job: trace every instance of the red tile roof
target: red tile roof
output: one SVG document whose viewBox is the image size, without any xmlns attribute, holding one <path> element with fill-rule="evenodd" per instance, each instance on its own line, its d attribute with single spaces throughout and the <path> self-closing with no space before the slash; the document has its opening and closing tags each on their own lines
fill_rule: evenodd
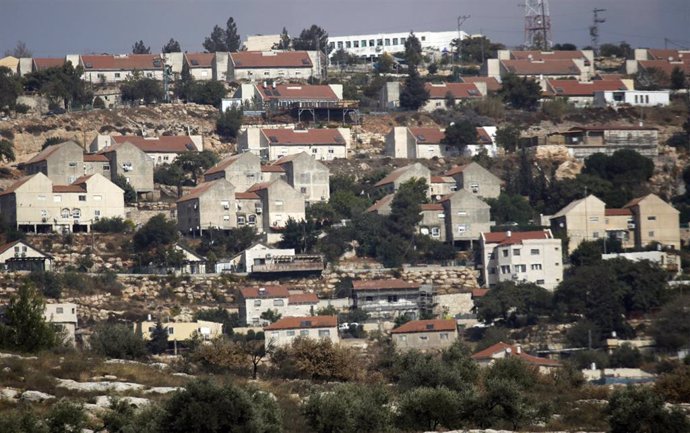
<svg viewBox="0 0 690 433">
<path fill-rule="evenodd" d="M 298 101 L 304 100 L 325 101 L 339 101 L 338 97 L 329 85 L 312 85 L 290 84 L 279 84 L 274 88 L 270 87 L 264 88 L 260 85 L 255 86 L 264 100 L 285 100 L 289 101 L 293 100 Z"/>
<path fill-rule="evenodd" d="M 684 51 L 672 49 L 648 49 L 649 58 L 653 60 L 667 60 L 671 59 L 676 61 L 681 60 L 685 57 L 690 57 L 690 51 Z"/>
<path fill-rule="evenodd" d="M 623 208 L 626 209 L 636 206 L 644 199 L 649 195 L 647 195 L 639 197 L 635 198 L 634 198 L 624 205 Z"/>
<path fill-rule="evenodd" d="M 494 356 L 509 349 L 511 351 L 505 355 L 509 356 L 515 356 L 529 364 L 541 366 L 561 366 L 560 362 L 551 359 L 538 357 L 524 353 L 524 352 L 519 345 L 512 345 L 500 342 L 472 355 L 471 358 L 478 361 L 483 360 L 489 360 L 494 358 Z"/>
<path fill-rule="evenodd" d="M 628 90 L 624 83 L 620 80 L 595 80 L 587 82 L 583 82 L 576 80 L 567 80 L 560 79 L 556 80 L 547 80 L 547 89 L 545 93 L 552 96 L 593 96 L 596 91 L 605 91 Z"/>
<path fill-rule="evenodd" d="M 638 61 L 639 65 L 644 69 L 655 69 L 663 71 L 669 77 L 675 68 L 678 68 L 685 72 L 685 74 L 690 74 L 690 58 L 687 58 L 682 61 L 678 61 L 670 62 L 667 60 L 654 60 Z"/>
<path fill-rule="evenodd" d="M 247 191 L 248 192 L 254 192 L 266 189 L 271 185 L 271 182 L 260 182 L 262 183 L 257 183 L 250 187 Z"/>
<path fill-rule="evenodd" d="M 211 181 L 203 182 L 197 185 L 196 187 L 189 191 L 190 192 L 179 199 L 175 202 L 180 203 L 194 199 L 198 199 L 200 197 L 213 186 L 222 181 L 222 179 L 218 179 Z"/>
<path fill-rule="evenodd" d="M 20 187 L 25 183 L 32 179 L 33 177 L 38 175 L 39 174 L 36 174 L 32 175 L 23 177 L 16 181 L 0 193 L 0 196 L 7 195 L 13 193 Z"/>
<path fill-rule="evenodd" d="M 60 143 L 46 147 L 24 164 L 28 165 L 47 160 L 50 156 L 61 148 L 63 144 L 70 141 L 65 141 L 67 142 Z"/>
<path fill-rule="evenodd" d="M 658 130 L 658 128 L 646 126 L 628 125 L 591 125 L 587 126 L 578 126 L 572 127 L 567 131 L 593 131 L 600 132 L 614 130 L 633 130 L 637 131 L 652 130 Z"/>
<path fill-rule="evenodd" d="M 206 175 L 215 173 L 223 171 L 228 167 L 235 163 L 239 159 L 242 154 L 237 154 L 226 158 L 222 160 L 215 165 L 208 169 L 204 174 Z"/>
<path fill-rule="evenodd" d="M 286 171 L 279 165 L 267 164 L 269 165 L 262 165 L 261 167 L 261 171 L 264 172 L 270 173 L 272 172 L 283 173 Z M 276 162 L 276 163 L 280 161 L 280 160 Z"/>
<path fill-rule="evenodd" d="M 185 60 L 189 67 L 190 68 L 207 68 L 212 67 L 215 54 L 213 53 L 184 53 Z"/>
<path fill-rule="evenodd" d="M 237 192 L 239 193 L 235 193 L 235 198 L 240 200 L 244 199 L 248 200 L 252 199 L 257 200 L 255 199 L 260 199 L 260 196 L 255 193 L 251 192 Z"/>
<path fill-rule="evenodd" d="M 400 177 L 407 171 L 413 168 L 414 164 L 405 166 L 395 169 L 373 186 L 378 187 L 389 184 L 394 182 Z"/>
<path fill-rule="evenodd" d="M 633 212 L 629 209 L 607 209 L 609 208 L 605 209 L 605 216 L 631 216 Z"/>
<path fill-rule="evenodd" d="M 467 165 L 457 165 L 452 167 L 444 173 L 444 176 L 453 176 L 457 174 L 464 172 L 462 171 L 470 164 L 465 164 Z"/>
<path fill-rule="evenodd" d="M 455 320 L 449 319 L 435 319 L 433 320 L 416 320 L 410 321 L 396 328 L 391 331 L 392 334 L 414 333 L 427 332 L 440 332 L 457 331 L 457 324 Z"/>
<path fill-rule="evenodd" d="M 307 51 L 242 51 L 230 53 L 230 58 L 234 67 L 242 69 L 247 68 L 281 68 L 285 67 L 300 68 L 312 68 L 312 63 Z"/>
<path fill-rule="evenodd" d="M 33 58 L 33 62 L 35 66 L 35 68 L 39 71 L 54 67 L 62 67 L 66 62 L 65 58 Z"/>
<path fill-rule="evenodd" d="M 444 99 L 449 92 L 455 99 L 480 98 L 483 96 L 477 87 L 474 83 L 444 83 L 440 84 L 426 83 L 425 88 L 429 93 L 429 99 Z"/>
<path fill-rule="evenodd" d="M 440 128 L 428 127 L 410 127 L 408 129 L 412 135 L 416 138 L 418 144 L 437 144 L 441 143 L 445 136 L 445 134 Z"/>
<path fill-rule="evenodd" d="M 337 316 L 307 316 L 305 317 L 289 317 L 283 318 L 265 327 L 264 330 L 270 331 L 275 330 L 304 329 L 309 328 L 332 328 L 337 326 Z"/>
<path fill-rule="evenodd" d="M 378 213 L 379 210 L 383 207 L 389 205 L 392 201 L 394 197 L 394 194 L 389 194 L 376 201 L 375 203 L 365 210 L 365 212 L 370 213 L 374 212 Z"/>
<path fill-rule="evenodd" d="M 129 142 L 137 147 L 144 152 L 154 153 L 156 152 L 177 153 L 181 153 L 189 151 L 197 151 L 197 147 L 189 136 L 161 136 L 157 138 L 148 138 L 140 136 L 112 136 L 112 140 L 116 143 L 120 143 Z"/>
<path fill-rule="evenodd" d="M 444 209 L 442 204 L 437 203 L 432 203 L 428 204 L 421 204 L 421 210 L 424 211 L 441 211 Z"/>
<path fill-rule="evenodd" d="M 15 241 L 8 243 L 5 244 L 0 246 L 0 254 L 1 254 L 13 247 L 17 244 L 23 242 L 20 240 L 15 240 Z"/>
<path fill-rule="evenodd" d="M 493 139 L 486 130 L 482 127 L 477 127 L 476 130 L 477 134 L 477 138 L 478 144 L 482 144 L 489 145 L 493 144 Z"/>
<path fill-rule="evenodd" d="M 86 188 L 81 185 L 69 184 L 71 185 L 52 185 L 52 192 L 57 193 L 82 193 L 87 192 Z"/>
<path fill-rule="evenodd" d="M 288 298 L 288 305 L 296 305 L 317 304 L 319 300 L 318 296 L 314 293 L 302 293 L 300 294 L 290 294 Z"/>
<path fill-rule="evenodd" d="M 262 298 L 287 298 L 290 296 L 289 291 L 287 286 L 277 285 L 266 285 L 268 286 L 242 288 L 240 292 L 243 298 L 247 299 Z M 260 291 L 260 288 L 266 289 L 264 291 Z"/>
<path fill-rule="evenodd" d="M 83 161 L 86 162 L 109 162 L 108 158 L 106 157 L 102 154 L 84 154 L 83 157 Z"/>
<path fill-rule="evenodd" d="M 382 279 L 378 280 L 369 280 L 365 281 L 361 280 L 353 281 L 353 290 L 386 290 L 390 289 L 411 290 L 417 290 L 421 286 L 417 283 L 408 282 L 398 279 Z"/>
<path fill-rule="evenodd" d="M 282 129 L 262 129 L 261 132 L 269 141 L 269 145 L 316 145 L 345 146 L 346 142 L 341 133 L 336 129 L 312 129 L 304 130 Z"/>
<path fill-rule="evenodd" d="M 462 77 L 462 82 L 469 83 L 486 83 L 487 91 L 492 92 L 497 92 L 501 87 L 501 83 L 494 77 Z"/>
<path fill-rule="evenodd" d="M 519 244 L 526 240 L 551 239 L 553 238 L 549 231 L 545 230 L 544 231 L 506 232 L 487 232 L 483 233 L 486 244 L 488 243 L 503 245 Z M 507 236 L 509 232 L 511 236 Z"/>
<path fill-rule="evenodd" d="M 449 176 L 431 176 L 431 183 L 451 183 L 453 184 L 457 182 L 451 177 Z"/>
<path fill-rule="evenodd" d="M 162 70 L 164 63 L 159 54 L 130 54 L 126 55 L 82 55 L 81 60 L 85 71 L 100 70 L 129 71 L 136 70 Z"/>
<path fill-rule="evenodd" d="M 476 288 L 478 289 L 472 289 L 471 296 L 473 298 L 478 298 L 483 297 L 488 293 L 489 289 Z"/>
<path fill-rule="evenodd" d="M 541 61 L 519 60 L 503 60 L 502 63 L 508 72 L 518 75 L 527 75 L 531 76 L 538 75 L 580 75 L 580 68 L 571 60 L 557 60 Z"/>
<path fill-rule="evenodd" d="M 578 59 L 585 58 L 584 53 L 578 50 L 564 50 L 548 51 L 526 50 L 514 50 L 510 52 L 511 58 L 515 59 L 530 60 L 557 60 Z"/>
</svg>

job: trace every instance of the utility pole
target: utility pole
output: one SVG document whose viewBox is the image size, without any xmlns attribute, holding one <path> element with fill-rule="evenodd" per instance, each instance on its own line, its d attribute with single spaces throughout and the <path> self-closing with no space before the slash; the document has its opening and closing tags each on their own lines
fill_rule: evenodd
<svg viewBox="0 0 690 433">
<path fill-rule="evenodd" d="M 468 15 L 463 15 L 457 17 L 457 26 L 458 34 L 457 43 L 457 47 L 458 63 L 460 64 L 462 60 L 461 57 L 461 50 L 462 40 L 461 27 L 464 22 L 472 16 Z"/>
<path fill-rule="evenodd" d="M 605 12 L 607 9 L 595 8 L 593 11 L 593 23 L 590 27 L 590 34 L 592 45 L 595 55 L 598 55 L 599 47 L 599 24 L 606 22 L 606 18 L 600 18 L 599 13 Z"/>
</svg>

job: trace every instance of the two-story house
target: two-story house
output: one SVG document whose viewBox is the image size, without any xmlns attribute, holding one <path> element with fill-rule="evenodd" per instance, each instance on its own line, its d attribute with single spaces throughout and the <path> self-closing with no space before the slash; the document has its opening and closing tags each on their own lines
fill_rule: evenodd
<svg viewBox="0 0 690 433">
<path fill-rule="evenodd" d="M 435 157 L 449 157 L 460 156 L 459 147 L 444 143 L 445 133 L 444 129 L 433 127 L 394 127 L 385 139 L 385 154 L 394 158 L 425 159 L 431 159 Z M 497 156 L 497 148 L 495 141 L 496 126 L 476 127 L 477 135 L 476 143 L 469 144 L 465 147 L 463 155 L 472 156 L 484 151 L 491 157 Z"/>
<path fill-rule="evenodd" d="M 242 132 L 238 140 L 238 151 L 243 152 L 251 152 L 266 160 L 274 161 L 287 156 L 304 152 L 312 156 L 316 159 L 329 161 L 335 159 L 347 158 L 351 137 L 349 128 L 305 129 L 273 128 L 260 128 L 252 127 Z"/>
<path fill-rule="evenodd" d="M 96 174 L 81 177 L 67 185 L 54 184 L 44 173 L 38 173 L 22 178 L 0 193 L 0 216 L 7 225 L 27 232 L 50 232 L 54 231 L 69 232 L 78 232 L 89 231 L 92 224 L 102 218 L 124 217 L 124 191 L 102 175 Z"/>
<path fill-rule="evenodd" d="M 458 339 L 457 322 L 453 319 L 435 319 L 431 320 L 412 320 L 392 330 L 391 331 L 391 336 L 397 350 L 417 350 L 421 351 L 440 350 L 447 348 L 453 344 Z"/>
<path fill-rule="evenodd" d="M 577 159 L 582 160 L 596 153 L 603 153 L 610 156 L 617 150 L 626 149 L 634 150 L 644 156 L 651 157 L 658 157 L 658 129 L 653 127 L 630 125 L 590 125 L 573 127 L 568 130 L 551 134 L 547 138 L 546 144 L 562 145 L 566 146 L 571 156 Z"/>
<path fill-rule="evenodd" d="M 417 225 L 417 232 L 430 237 L 435 240 L 445 242 L 449 241 L 447 234 L 446 212 L 442 203 L 425 203 L 420 205 L 420 213 L 422 217 L 421 221 Z M 388 194 L 369 207 L 365 212 L 374 213 L 385 216 L 391 214 L 391 207 L 395 194 Z"/>
<path fill-rule="evenodd" d="M 426 83 L 425 88 L 429 93 L 429 98 L 425 105 L 420 108 L 421 111 L 432 112 L 438 109 L 448 109 L 465 102 L 484 98 L 487 93 L 486 83 L 443 83 Z"/>
<path fill-rule="evenodd" d="M 271 248 L 261 243 L 256 243 L 229 260 L 219 261 L 216 265 L 216 273 L 229 272 L 243 272 L 256 275 L 287 275 L 292 273 L 321 272 L 325 268 L 324 256 L 313 254 L 296 254 L 293 248 L 285 249 Z"/>
<path fill-rule="evenodd" d="M 154 160 L 138 147 L 128 141 L 115 144 L 104 149 L 97 155 L 106 158 L 112 180 L 119 176 L 123 176 L 136 192 L 140 194 L 152 193 L 154 189 Z"/>
<path fill-rule="evenodd" d="M 49 146 L 44 149 L 28 161 L 21 165 L 26 174 L 31 175 L 41 172 L 57 184 L 69 184 L 73 182 L 78 178 L 82 176 L 98 173 L 109 179 L 111 178 L 111 168 L 108 160 L 104 157 L 100 155 L 95 155 L 85 154 L 83 148 L 72 140 Z"/>
<path fill-rule="evenodd" d="M 680 230 L 679 211 L 669 204 L 665 202 L 655 194 L 649 194 L 645 196 L 636 198 L 625 205 L 622 209 L 629 209 L 632 213 L 635 223 L 634 231 L 635 237 L 635 247 L 642 248 L 653 243 L 658 243 L 665 247 L 670 247 L 676 249 L 680 249 L 681 245 L 680 240 Z"/>
<path fill-rule="evenodd" d="M 307 203 L 327 202 L 330 199 L 329 168 L 320 162 L 313 156 L 305 152 L 285 156 L 281 158 L 272 165 L 282 167 L 287 183 L 303 195 Z"/>
<path fill-rule="evenodd" d="M 215 53 L 184 53 L 183 63 L 187 65 L 190 75 L 197 81 L 215 80 L 213 71 L 214 69 L 214 63 Z"/>
<path fill-rule="evenodd" d="M 243 192 L 247 190 L 255 184 L 264 181 L 262 174 L 261 160 L 258 156 L 250 152 L 243 152 L 226 158 L 207 170 L 204 174 L 204 180 L 209 181 L 224 178 L 232 184 L 238 192 Z"/>
<path fill-rule="evenodd" d="M 554 237 L 549 229 L 542 231 L 516 232 L 492 232 L 482 233 L 480 238 L 481 246 L 481 269 L 484 287 L 492 287 L 501 282 L 511 281 L 516 282 L 530 282 L 541 286 L 548 290 L 553 290 L 563 280 L 562 252 L 561 240 Z"/>
<path fill-rule="evenodd" d="M 92 142 L 89 147 L 91 152 L 99 152 L 104 151 L 107 147 L 126 142 L 130 143 L 137 147 L 145 153 L 154 161 L 154 165 L 167 164 L 172 164 L 178 155 L 188 152 L 199 152 L 203 150 L 203 140 L 202 136 L 193 135 L 189 136 L 165 136 L 155 137 L 98 135 Z"/>
<path fill-rule="evenodd" d="M 289 219 L 300 221 L 305 219 L 305 197 L 280 178 L 274 181 L 258 183 L 247 190 L 247 193 L 253 193 L 260 197 L 262 205 L 262 211 L 261 216 L 263 229 L 266 233 L 266 238 L 269 243 L 276 242 L 283 238 L 280 231 L 285 225 Z"/>
<path fill-rule="evenodd" d="M 282 318 L 264 328 L 265 340 L 266 349 L 289 346 L 298 338 L 327 339 L 335 344 L 339 343 L 339 339 L 336 316 L 308 316 L 306 317 L 290 317 Z"/>
<path fill-rule="evenodd" d="M 227 230 L 238 227 L 237 206 L 235 200 L 235 187 L 224 178 L 201 183 L 184 196 L 177 200 L 177 222 L 178 228 L 183 234 L 201 233 L 205 230 L 216 229 Z"/>
<path fill-rule="evenodd" d="M 228 79 L 234 81 L 253 81 L 258 82 L 271 79 L 289 79 L 305 80 L 312 78 L 321 78 L 323 69 L 327 66 L 327 61 L 320 51 L 279 51 L 269 50 L 267 51 L 245 51 L 233 52 L 229 54 Z"/>
<path fill-rule="evenodd" d="M 45 321 L 54 325 L 64 332 L 65 342 L 74 345 L 76 336 L 76 330 L 78 326 L 77 305 L 73 303 L 46 303 L 44 310 L 44 317 Z"/>
<path fill-rule="evenodd" d="M 384 280 L 352 281 L 352 309 L 364 311 L 369 314 L 370 318 L 378 320 L 392 320 L 396 317 L 403 316 L 413 319 L 417 319 L 423 311 L 428 311 L 433 307 L 434 292 L 432 286 L 409 282 L 397 279 Z"/>
<path fill-rule="evenodd" d="M 105 54 L 101 55 L 83 55 L 80 57 L 81 65 L 84 69 L 83 79 L 88 82 L 95 84 L 118 82 L 122 82 L 136 74 L 141 74 L 141 77 L 154 79 L 162 81 L 165 62 L 161 55 L 157 54 L 134 54 L 112 55 Z"/>
<path fill-rule="evenodd" d="M 11 271 L 52 271 L 53 257 L 45 252 L 41 251 L 22 240 L 18 240 L 0 246 L 0 270 Z"/>
<path fill-rule="evenodd" d="M 260 318 L 262 314 L 270 310 L 282 317 L 290 317 L 309 316 L 314 314 L 319 302 L 317 295 L 311 292 L 305 292 L 301 290 L 293 290 L 281 285 L 268 285 L 259 287 L 248 287 L 240 289 L 239 306 L 239 311 L 240 319 L 249 326 L 258 326 L 267 324 L 268 320 Z"/>
<path fill-rule="evenodd" d="M 453 177 L 456 181 L 458 190 L 464 189 L 479 197 L 486 199 L 499 197 L 501 190 L 501 179 L 496 176 L 476 162 L 472 162 L 466 165 L 457 166 L 453 167 L 444 173 L 444 176 L 448 176 Z"/>
<path fill-rule="evenodd" d="M 471 192 L 466 189 L 461 189 L 442 198 L 440 203 L 443 207 L 445 225 L 446 241 L 462 247 L 472 247 L 474 242 L 478 239 L 481 233 L 489 231 L 491 226 L 490 215 L 490 206 Z"/>
<path fill-rule="evenodd" d="M 394 193 L 399 189 L 402 184 L 413 179 L 425 179 L 428 186 L 431 182 L 431 173 L 429 169 L 419 162 L 415 162 L 415 163 L 395 169 L 374 185 L 379 190 L 386 194 Z M 430 190 L 427 195 L 431 195 Z"/>
</svg>

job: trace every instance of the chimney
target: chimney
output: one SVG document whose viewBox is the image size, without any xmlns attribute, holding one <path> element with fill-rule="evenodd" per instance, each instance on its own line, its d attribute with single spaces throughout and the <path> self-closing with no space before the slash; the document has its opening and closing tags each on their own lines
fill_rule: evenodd
<svg viewBox="0 0 690 433">
<path fill-rule="evenodd" d="M 509 346 L 508 348 L 505 349 L 506 354 L 511 354 L 512 350 Z"/>
<path fill-rule="evenodd" d="M 509 229 L 506 233 L 506 237 L 510 238 L 512 235 L 512 233 Z"/>
<path fill-rule="evenodd" d="M 596 364 L 597 363 L 593 362 L 592 361 L 590 369 L 593 371 L 596 371 L 597 367 L 596 369 Z"/>
<path fill-rule="evenodd" d="M 260 287 L 258 290 L 259 296 L 265 296 L 266 292 L 266 288 L 264 287 Z"/>
<path fill-rule="evenodd" d="M 521 348 L 521 346 L 517 346 L 516 348 L 516 352 L 517 354 L 521 354 L 522 353 Z"/>
</svg>

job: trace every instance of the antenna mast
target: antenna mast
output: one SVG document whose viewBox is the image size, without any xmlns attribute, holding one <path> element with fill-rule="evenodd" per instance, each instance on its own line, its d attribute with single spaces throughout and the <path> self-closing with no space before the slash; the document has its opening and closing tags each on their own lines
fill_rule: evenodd
<svg viewBox="0 0 690 433">
<path fill-rule="evenodd" d="M 550 14 L 548 0 L 526 0 L 524 4 L 525 16 L 525 46 L 547 51 L 550 47 L 552 42 Z"/>
<path fill-rule="evenodd" d="M 462 24 L 468 19 L 470 18 L 470 15 L 463 15 L 457 17 L 457 29 L 458 33 L 457 44 L 457 49 L 458 63 L 461 63 L 462 59 L 461 58 L 461 47 L 462 43 L 461 28 Z"/>
<path fill-rule="evenodd" d="M 590 27 L 590 34 L 592 46 L 594 51 L 595 55 L 598 55 L 599 49 L 599 24 L 606 22 L 606 18 L 600 18 L 599 13 L 607 11 L 606 9 L 596 8 L 593 11 L 593 23 Z"/>
</svg>

